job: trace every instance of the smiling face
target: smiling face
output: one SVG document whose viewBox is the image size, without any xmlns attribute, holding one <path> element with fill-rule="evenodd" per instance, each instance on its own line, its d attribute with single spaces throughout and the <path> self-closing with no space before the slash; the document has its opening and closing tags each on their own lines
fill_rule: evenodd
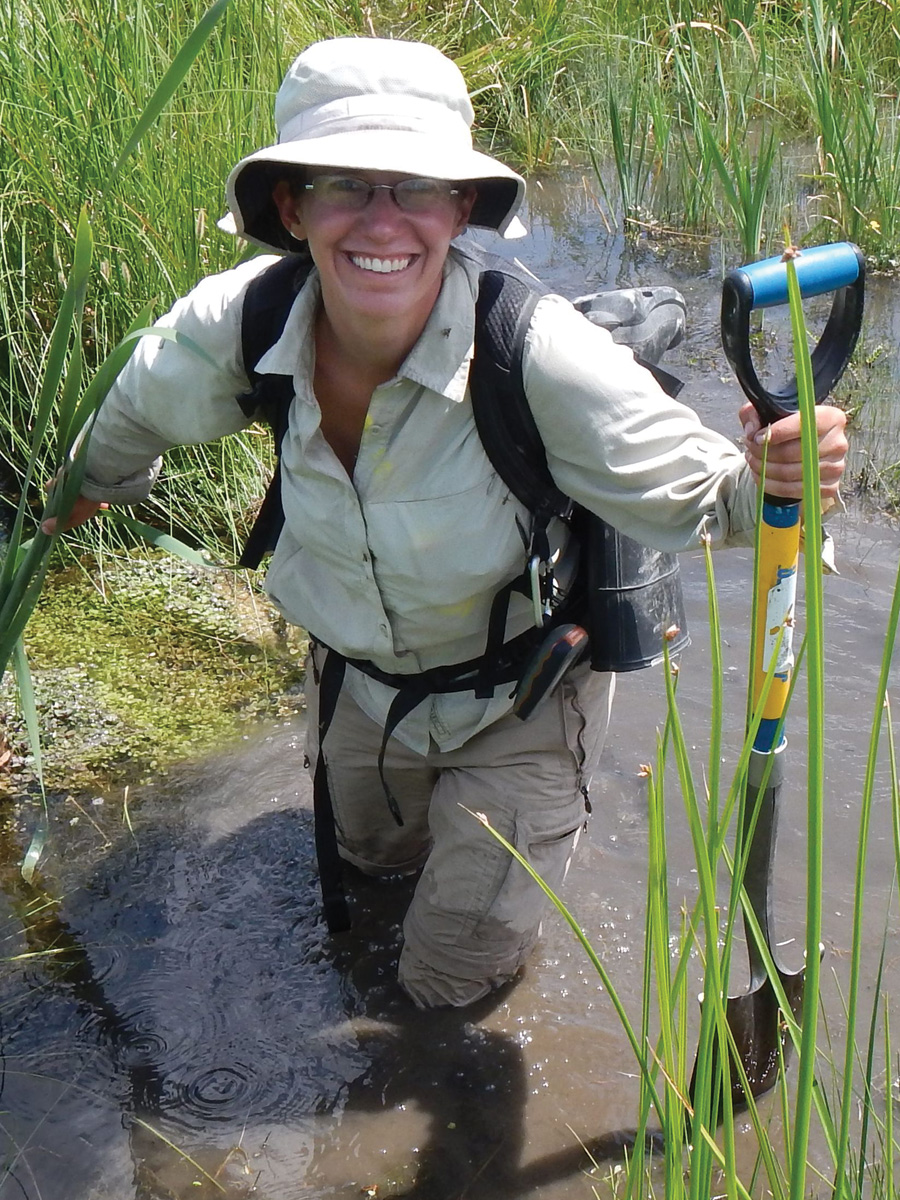
<svg viewBox="0 0 900 1200">
<path fill-rule="evenodd" d="M 402 211 L 389 189 L 376 189 L 362 209 L 353 212 L 329 203 L 310 191 L 299 191 L 279 182 L 273 194 L 284 225 L 299 239 L 306 239 L 320 275 L 324 310 L 333 323 L 370 324 L 373 330 L 389 320 L 405 327 L 423 328 L 440 291 L 443 268 L 451 240 L 465 229 L 475 198 L 475 189 L 462 187 L 456 195 L 446 195 L 421 212 Z M 392 185 L 410 177 L 396 172 L 348 171 L 344 174 L 374 185 Z M 336 175 L 337 168 L 309 172 L 309 182 L 317 175 Z"/>
</svg>

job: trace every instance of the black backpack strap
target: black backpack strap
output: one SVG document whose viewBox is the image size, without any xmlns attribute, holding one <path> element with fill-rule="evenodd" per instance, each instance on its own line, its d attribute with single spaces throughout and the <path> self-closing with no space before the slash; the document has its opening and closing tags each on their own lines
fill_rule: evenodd
<svg viewBox="0 0 900 1200">
<path fill-rule="evenodd" d="M 511 491 L 532 513 L 569 516 L 572 503 L 556 485 L 548 468 L 544 446 L 525 393 L 523 378 L 523 358 L 525 342 L 535 307 L 544 292 L 527 281 L 521 271 L 507 271 L 495 255 L 482 255 L 489 267 L 481 273 L 476 310 L 475 350 L 469 381 L 475 425 L 492 465 Z M 637 362 L 651 372 L 664 391 L 674 398 L 682 388 L 681 381 L 653 363 L 637 357 Z"/>
<path fill-rule="evenodd" d="M 676 398 L 684 388 L 684 382 L 680 379 L 655 363 L 635 354 L 635 361 L 650 373 L 664 392 L 672 398 Z"/>
<path fill-rule="evenodd" d="M 530 511 L 531 521 L 526 540 L 527 577 L 498 592 L 492 606 L 485 654 L 494 655 L 503 643 L 511 589 L 531 591 L 530 567 L 534 566 L 542 603 L 547 613 L 552 582 L 548 565 L 550 554 L 548 527 L 553 516 L 568 516 L 573 508 L 570 499 L 556 486 L 547 464 L 545 448 L 526 397 L 523 376 L 524 345 L 533 313 L 542 293 L 518 275 L 493 267 L 482 272 L 476 308 L 475 350 L 468 382 L 476 427 L 491 464 L 516 498 Z"/>
<path fill-rule="evenodd" d="M 291 376 L 262 374 L 256 370 L 257 364 L 282 334 L 290 310 L 312 267 L 312 261 L 307 253 L 285 256 L 261 273 L 250 283 L 245 294 L 241 322 L 241 340 L 244 368 L 251 386 L 251 390 L 236 399 L 246 416 L 267 422 L 272 427 L 278 463 L 251 531 L 239 560 L 241 566 L 257 568 L 266 553 L 273 550 L 283 527 L 284 517 L 281 494 L 280 451 L 294 394 L 293 381 Z"/>
<path fill-rule="evenodd" d="M 525 394 L 522 363 L 526 336 L 540 293 L 519 278 L 494 268 L 482 273 L 476 306 L 475 347 L 469 382 L 474 417 L 479 436 L 492 465 L 515 496 L 534 514 L 546 511 L 549 516 L 566 514 L 571 502 L 555 485 L 547 465 L 545 449 Z"/>
<path fill-rule="evenodd" d="M 238 561 L 239 566 L 254 569 L 258 568 L 264 555 L 273 551 L 283 528 L 285 520 L 281 490 L 280 438 L 276 442 L 278 457 L 276 466 L 257 514 Z"/>
<path fill-rule="evenodd" d="M 241 342 L 243 365 L 252 389 L 236 399 L 247 416 L 259 416 L 270 421 L 265 382 L 268 377 L 256 371 L 257 364 L 281 336 L 294 300 L 305 282 L 312 267 L 312 258 L 307 254 L 292 254 L 281 258 L 253 279 L 245 292 L 241 322 Z M 258 396 L 261 403 L 254 403 Z"/>
</svg>

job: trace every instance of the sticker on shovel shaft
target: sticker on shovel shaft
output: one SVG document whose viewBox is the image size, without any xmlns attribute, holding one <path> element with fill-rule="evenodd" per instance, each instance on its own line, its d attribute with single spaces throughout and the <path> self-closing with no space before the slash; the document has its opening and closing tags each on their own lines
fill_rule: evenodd
<svg viewBox="0 0 900 1200">
<path fill-rule="evenodd" d="M 763 668 L 767 673 L 777 646 L 778 654 L 774 673 L 776 677 L 788 678 L 794 663 L 792 648 L 793 622 L 797 575 L 796 566 L 778 569 L 777 583 L 768 591 L 766 613 L 766 629 Z M 778 647 L 778 642 L 782 629 L 781 641 Z"/>
</svg>

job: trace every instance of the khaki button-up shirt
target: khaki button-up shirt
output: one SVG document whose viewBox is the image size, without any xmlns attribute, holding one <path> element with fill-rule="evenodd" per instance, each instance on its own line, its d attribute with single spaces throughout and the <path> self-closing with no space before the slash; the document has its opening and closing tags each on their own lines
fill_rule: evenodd
<svg viewBox="0 0 900 1200">
<path fill-rule="evenodd" d="M 522 573 L 527 514 L 493 470 L 476 431 L 466 383 L 473 349 L 478 266 L 450 251 L 441 293 L 421 337 L 395 377 L 374 389 L 352 480 L 322 435 L 314 391 L 314 319 L 321 295 L 315 270 L 294 302 L 282 335 L 259 363 L 259 370 L 292 376 L 295 393 L 282 459 L 285 524 L 266 577 L 266 591 L 286 618 L 349 657 L 369 659 L 386 672 L 408 674 L 482 654 L 492 600 L 500 587 Z M 547 296 L 537 305 L 525 348 L 523 370 L 527 396 L 546 448 L 550 468 L 561 489 L 625 533 L 664 550 L 694 548 L 704 530 L 716 545 L 745 540 L 755 518 L 755 486 L 737 446 L 702 425 L 693 411 L 666 396 L 633 356 L 559 297 Z M 158 470 L 158 456 L 173 445 L 208 441 L 247 425 L 235 398 L 249 387 L 241 358 L 240 317 L 245 286 L 273 259 L 264 257 L 204 281 L 159 322 L 186 335 L 182 342 L 145 337 L 102 408 L 88 448 L 86 495 L 111 502 L 131 502 L 146 496 Z M 433 696 L 405 719 L 395 734 L 413 750 L 453 749 L 511 708 L 505 686 L 490 700 L 463 693 Z M 352 669 L 345 684 L 367 715 L 382 724 L 395 691 Z M 511 637 L 532 623 L 530 600 L 514 593 L 507 630 Z M 567 534 L 560 526 L 552 532 L 561 546 Z"/>
</svg>

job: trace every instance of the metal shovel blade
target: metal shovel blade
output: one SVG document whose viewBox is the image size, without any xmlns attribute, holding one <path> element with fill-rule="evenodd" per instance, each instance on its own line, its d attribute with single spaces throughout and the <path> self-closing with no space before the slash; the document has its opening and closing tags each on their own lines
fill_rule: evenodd
<svg viewBox="0 0 900 1200">
<path fill-rule="evenodd" d="M 775 989 L 768 977 L 746 994 L 728 998 L 726 1004 L 726 1019 L 734 1038 L 738 1056 L 746 1072 L 752 1097 L 756 1098 L 770 1090 L 776 1083 L 781 1062 L 788 1062 L 792 1045 Z M 792 973 L 779 969 L 777 973 L 793 1017 L 799 1021 L 803 1001 L 805 969 Z M 741 1082 L 732 1071 L 731 1093 L 734 1110 L 746 1107 L 747 1099 Z"/>
<path fill-rule="evenodd" d="M 744 887 L 793 1017 L 799 1019 L 803 1000 L 805 968 L 795 972 L 785 971 L 777 961 L 771 935 L 771 881 L 774 858 L 779 796 L 783 774 L 781 755 L 784 744 L 774 752 L 752 751 L 745 799 L 744 832 L 750 838 L 744 882 Z M 726 1019 L 733 1036 L 737 1055 L 746 1073 L 751 1095 L 756 1099 L 775 1086 L 781 1061 L 787 1061 L 792 1045 L 774 986 L 767 973 L 765 963 L 749 924 L 745 921 L 750 973 L 749 990 L 744 994 L 726 998 Z M 747 1099 L 737 1071 L 731 1070 L 731 1096 L 734 1109 L 746 1108 Z M 696 1061 L 690 1087 L 692 1103 L 696 1095 L 697 1065 Z M 714 1086 L 719 1074 L 718 1060 L 714 1057 L 711 1076 Z M 722 1119 L 720 1103 L 713 1116 L 716 1124 Z M 768 769 L 769 773 L 765 788 L 760 786 Z"/>
</svg>

